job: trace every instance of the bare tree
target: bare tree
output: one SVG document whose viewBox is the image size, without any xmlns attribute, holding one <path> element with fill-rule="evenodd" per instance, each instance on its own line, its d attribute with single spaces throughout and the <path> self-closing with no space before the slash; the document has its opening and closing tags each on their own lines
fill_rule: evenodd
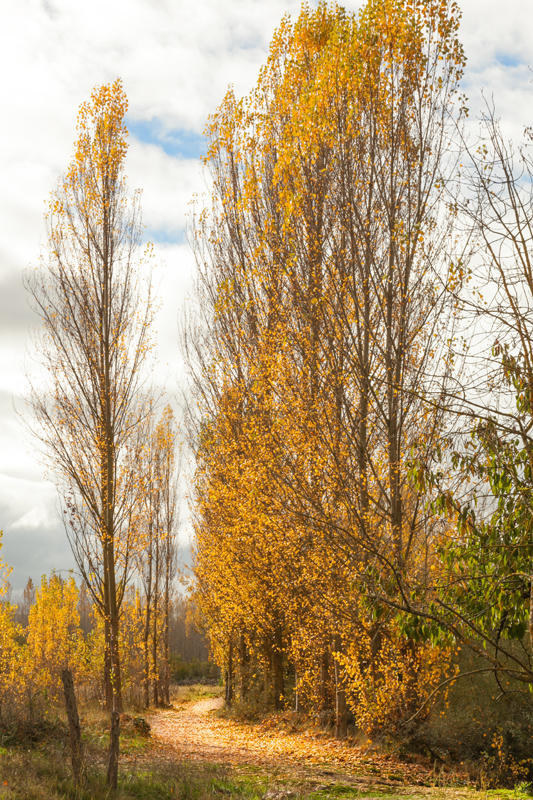
<svg viewBox="0 0 533 800">
<path fill-rule="evenodd" d="M 169 639 L 169 618 L 173 583 L 176 575 L 176 526 L 177 492 L 180 469 L 180 460 L 176 453 L 176 434 L 174 417 L 171 409 L 168 405 L 164 410 L 159 421 L 155 423 L 153 409 L 149 416 L 142 455 L 144 488 L 142 506 L 142 532 L 136 560 L 137 570 L 141 581 L 144 597 L 143 652 L 144 657 L 143 678 L 143 693 L 145 707 L 150 704 L 150 690 L 155 705 L 170 702 Z"/>
<path fill-rule="evenodd" d="M 160 684 L 161 690 L 159 701 L 170 705 L 170 620 L 173 586 L 177 570 L 177 529 L 179 524 L 178 507 L 178 489 L 182 464 L 182 451 L 175 452 L 177 435 L 174 418 L 171 409 L 167 406 L 158 425 L 158 438 L 160 445 L 159 474 L 159 517 L 158 521 L 162 536 L 162 614 L 163 620 L 162 641 L 162 662 L 160 670 Z"/>
<path fill-rule="evenodd" d="M 503 691 L 503 678 L 530 687 L 533 682 L 533 538 L 532 534 L 533 460 L 533 162 L 532 154 L 533 132 L 529 127 L 519 148 L 505 138 L 491 103 L 487 103 L 480 125 L 480 137 L 475 146 L 464 140 L 466 170 L 461 210 L 476 251 L 455 285 L 455 297 L 471 340 L 467 360 L 467 379 L 446 399 L 462 421 L 465 435 L 456 437 L 454 459 L 468 492 L 466 498 L 441 485 L 441 501 L 459 515 L 459 530 L 452 543 L 448 585 L 438 589 L 433 607 L 414 610 L 434 617 L 483 658 L 483 670 L 492 672 Z"/>
</svg>

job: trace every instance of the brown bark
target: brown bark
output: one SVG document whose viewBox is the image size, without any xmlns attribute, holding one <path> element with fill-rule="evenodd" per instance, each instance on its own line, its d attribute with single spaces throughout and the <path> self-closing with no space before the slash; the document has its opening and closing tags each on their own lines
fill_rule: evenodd
<svg viewBox="0 0 533 800">
<path fill-rule="evenodd" d="M 167 706 L 170 705 L 170 674 L 169 651 L 169 626 L 170 604 L 170 577 L 171 559 L 170 532 L 167 532 L 165 559 L 165 578 L 164 601 L 164 625 L 163 636 L 164 640 L 163 645 L 164 650 L 163 652 L 162 685 L 162 694 L 163 700 Z"/>
<path fill-rule="evenodd" d="M 105 703 L 105 708 L 107 711 L 111 711 L 113 706 L 113 697 L 111 675 L 111 662 L 109 642 L 110 642 L 109 625 L 109 621 L 107 617 L 104 620 L 104 681 Z"/>
<path fill-rule="evenodd" d="M 347 732 L 347 711 L 346 696 L 341 674 L 340 666 L 336 658 L 334 661 L 335 683 L 335 736 L 338 740 L 346 738 Z M 335 636 L 335 648 L 336 652 L 341 652 L 342 644 L 339 636 Z"/>
<path fill-rule="evenodd" d="M 240 690 L 240 697 L 241 701 L 245 701 L 248 693 L 248 679 L 249 655 L 244 634 L 241 632 L 239 643 Z"/>
<path fill-rule="evenodd" d="M 82 781 L 83 777 L 83 750 L 79 717 L 76 697 L 74 687 L 72 673 L 69 668 L 64 668 L 61 673 L 61 677 L 63 685 L 65 704 L 69 727 L 69 734 L 72 766 L 75 785 L 79 785 Z"/>
<path fill-rule="evenodd" d="M 233 642 L 230 638 L 228 650 L 228 660 L 225 677 L 225 702 L 227 706 L 231 706 L 233 702 Z"/>
<path fill-rule="evenodd" d="M 112 604 L 111 635 L 110 650 L 111 676 L 111 680 L 113 696 L 113 704 L 112 711 L 116 711 L 120 714 L 123 710 L 120 659 L 119 644 L 119 613 L 116 604 Z"/>
<path fill-rule="evenodd" d="M 529 625 L 530 647 L 533 653 L 533 573 L 530 577 L 530 586 L 529 609 Z"/>
<path fill-rule="evenodd" d="M 148 571 L 146 579 L 145 590 L 146 595 L 145 600 L 146 604 L 144 629 L 143 634 L 143 654 L 144 658 L 143 675 L 143 686 L 144 706 L 148 708 L 150 700 L 150 658 L 149 641 L 151 625 L 152 597 L 152 549 L 153 545 L 152 532 L 152 524 L 149 520 L 149 546 L 147 550 Z"/>
<path fill-rule="evenodd" d="M 158 635 L 159 581 L 160 563 L 159 552 L 159 541 L 156 536 L 155 547 L 155 574 L 154 599 L 152 621 L 152 691 L 154 707 L 159 705 L 159 676 L 158 653 Z"/>
<path fill-rule="evenodd" d="M 120 713 L 116 710 L 111 711 L 110 730 L 110 742 L 108 758 L 107 779 L 107 784 L 113 791 L 117 789 L 118 779 L 119 747 L 120 723 Z"/>
<path fill-rule="evenodd" d="M 320 662 L 320 708 L 319 712 L 322 723 L 326 721 L 330 707 L 329 691 L 330 669 L 329 651 L 326 644 L 324 644 L 321 655 Z"/>
<path fill-rule="evenodd" d="M 283 644 L 281 628 L 277 627 L 274 638 L 274 645 L 272 649 L 272 679 L 274 695 L 274 706 L 277 711 L 283 708 L 283 704 L 285 692 L 283 662 Z"/>
</svg>

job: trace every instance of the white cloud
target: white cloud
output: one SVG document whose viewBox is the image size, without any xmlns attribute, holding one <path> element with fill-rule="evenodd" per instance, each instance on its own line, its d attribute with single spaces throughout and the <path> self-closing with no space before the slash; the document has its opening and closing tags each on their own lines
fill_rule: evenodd
<svg viewBox="0 0 533 800">
<path fill-rule="evenodd" d="M 177 375 L 182 372 L 182 367 L 178 363 L 178 346 L 179 324 L 183 312 L 190 300 L 193 286 L 194 270 L 194 258 L 188 243 L 177 245 L 168 245 L 160 244 L 155 247 L 154 287 L 158 298 L 159 308 L 155 322 L 154 338 L 157 343 L 158 359 L 162 371 L 177 370 Z"/>
<path fill-rule="evenodd" d="M 144 144 L 133 139 L 129 150 L 127 167 L 128 181 L 131 188 L 142 188 L 141 200 L 143 215 L 143 221 L 147 228 L 157 231 L 173 231 L 177 233 L 184 230 L 188 205 L 193 193 L 197 190 L 202 174 L 201 164 L 198 160 L 175 158 L 165 154 L 161 148 L 151 144 Z"/>
</svg>

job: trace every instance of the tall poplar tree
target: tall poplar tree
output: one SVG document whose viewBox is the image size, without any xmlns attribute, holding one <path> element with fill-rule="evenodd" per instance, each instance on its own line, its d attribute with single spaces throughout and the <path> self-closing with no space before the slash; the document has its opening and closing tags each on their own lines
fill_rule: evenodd
<svg viewBox="0 0 533 800">
<path fill-rule="evenodd" d="M 36 431 L 43 444 L 63 499 L 67 532 L 75 560 L 105 626 L 105 685 L 111 724 L 108 783 L 117 786 L 119 737 L 119 713 L 122 707 L 119 644 L 120 607 L 127 581 L 135 532 L 139 485 L 136 457 L 144 415 L 143 403 L 139 400 L 139 381 L 148 350 L 151 312 L 149 275 L 141 275 L 138 253 L 141 231 L 138 198 L 128 194 L 124 174 L 128 135 L 124 121 L 128 101 L 120 80 L 93 90 L 90 100 L 80 107 L 74 156 L 51 199 L 48 217 L 48 262 L 29 279 L 29 288 L 44 327 L 39 354 L 47 374 L 43 387 L 32 387 L 32 404 L 37 422 Z"/>
</svg>

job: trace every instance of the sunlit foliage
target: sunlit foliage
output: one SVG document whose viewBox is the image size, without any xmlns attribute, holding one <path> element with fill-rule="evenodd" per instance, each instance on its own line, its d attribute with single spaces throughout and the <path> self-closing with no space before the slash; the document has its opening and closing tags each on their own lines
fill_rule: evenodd
<svg viewBox="0 0 533 800">
<path fill-rule="evenodd" d="M 440 680 L 447 663 L 436 646 L 408 639 L 389 604 L 414 586 L 424 587 L 435 564 L 434 546 L 447 524 L 426 510 L 426 492 L 410 478 L 411 462 L 430 464 L 446 417 L 440 404 L 430 401 L 446 387 L 448 355 L 438 332 L 453 316 L 444 287 L 448 279 L 446 252 L 452 216 L 447 205 L 445 151 L 461 102 L 457 89 L 465 58 L 457 38 L 458 12 L 455 3 L 369 1 L 358 15 L 334 5 L 305 6 L 294 23 L 286 17 L 276 33 L 255 90 L 239 101 L 230 90 L 208 127 L 210 144 L 206 161 L 213 177 L 213 205 L 196 220 L 196 244 L 201 273 L 202 328 L 187 343 L 199 393 L 196 572 L 199 596 L 216 656 L 227 672 L 228 701 L 238 683 L 244 696 L 254 675 L 264 674 L 264 697 L 278 707 L 287 701 L 287 678 L 302 701 L 319 715 L 335 709 L 337 735 L 346 734 L 347 704 L 363 729 L 408 717 Z"/>
</svg>

